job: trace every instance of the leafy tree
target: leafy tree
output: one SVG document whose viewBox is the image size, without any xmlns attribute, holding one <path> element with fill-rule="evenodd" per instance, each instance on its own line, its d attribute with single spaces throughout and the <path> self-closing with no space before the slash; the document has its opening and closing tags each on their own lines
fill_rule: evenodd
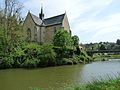
<svg viewBox="0 0 120 90">
<path fill-rule="evenodd" d="M 100 46 L 100 50 L 106 50 L 106 48 L 104 44 L 103 44 Z"/>
<path fill-rule="evenodd" d="M 73 49 L 73 41 L 69 33 L 66 31 L 62 29 L 58 29 L 60 30 L 57 30 L 54 36 L 54 38 L 53 43 L 56 48 L 55 52 L 56 50 L 58 61 L 57 59 L 58 65 L 62 64 L 62 60 L 64 57 L 68 57 L 66 58 L 70 57 L 71 50 L 69 49 Z"/>
<path fill-rule="evenodd" d="M 69 47 L 73 46 L 73 42 L 71 37 L 69 33 L 66 31 L 62 29 L 58 29 L 60 30 L 57 30 L 54 36 L 54 41 L 53 39 L 54 46 L 65 47 Z"/>
<path fill-rule="evenodd" d="M 25 61 L 24 66 L 27 67 L 28 65 L 29 69 L 31 67 L 35 67 L 40 66 L 38 67 L 51 66 L 56 65 L 56 61 L 55 57 L 56 59 L 56 54 L 53 49 L 53 46 L 52 45 L 48 45 L 44 44 L 45 45 L 39 45 L 36 43 L 30 43 L 26 45 L 24 49 L 25 49 L 26 58 Z"/>
<path fill-rule="evenodd" d="M 20 14 L 23 6 L 22 5 L 19 1 L 18 3 L 18 0 L 4 0 L 4 2 L 3 0 L 4 4 L 0 11 L 0 25 L 2 28 L 2 30 L 0 32 L 4 38 L 2 42 L 4 42 L 3 45 L 4 45 L 3 50 L 4 48 L 4 54 L 9 54 L 8 52 L 12 50 L 12 48 L 16 42 L 17 44 L 22 36 L 22 24 L 20 23 L 22 18 L 21 18 Z"/>
<path fill-rule="evenodd" d="M 115 45 L 113 48 L 113 50 L 120 50 L 120 45 Z"/>
<path fill-rule="evenodd" d="M 72 36 L 73 44 L 74 46 L 78 46 L 79 44 L 79 37 L 77 35 L 73 35 L 75 36 Z"/>
<path fill-rule="evenodd" d="M 56 65 L 56 54 L 53 49 L 53 46 L 51 45 L 44 44 L 44 46 L 43 44 L 39 50 L 38 48 L 39 55 L 38 53 L 39 57 L 38 57 L 40 60 L 40 66 L 52 66 Z"/>
<path fill-rule="evenodd" d="M 117 39 L 116 44 L 119 45 L 120 45 L 120 39 Z"/>
</svg>

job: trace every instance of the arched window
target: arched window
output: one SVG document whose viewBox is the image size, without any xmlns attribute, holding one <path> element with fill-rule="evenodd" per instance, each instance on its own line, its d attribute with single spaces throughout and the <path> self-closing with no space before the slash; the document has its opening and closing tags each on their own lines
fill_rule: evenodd
<svg viewBox="0 0 120 90">
<path fill-rule="evenodd" d="M 31 30 L 32 29 L 28 28 L 27 33 L 27 40 L 30 41 L 31 41 Z"/>
<path fill-rule="evenodd" d="M 34 41 L 37 41 L 37 27 L 34 27 Z"/>
</svg>

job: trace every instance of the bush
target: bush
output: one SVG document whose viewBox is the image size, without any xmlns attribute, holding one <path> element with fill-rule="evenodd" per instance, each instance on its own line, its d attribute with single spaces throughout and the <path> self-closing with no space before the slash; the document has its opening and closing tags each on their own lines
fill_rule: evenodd
<svg viewBox="0 0 120 90">
<path fill-rule="evenodd" d="M 54 36 L 53 42 L 54 46 L 65 47 L 69 47 L 73 46 L 73 41 L 70 35 L 67 31 L 63 29 L 58 29 L 60 30 L 57 30 Z"/>
<path fill-rule="evenodd" d="M 39 50 L 38 48 L 38 59 L 40 59 L 41 60 L 39 64 L 41 66 L 52 66 L 56 65 L 56 54 L 53 49 L 53 46 L 52 45 L 48 45 L 44 44 L 44 46 L 43 44 Z"/>
<path fill-rule="evenodd" d="M 71 60 L 68 58 L 63 58 L 62 63 L 64 65 L 72 65 L 73 64 L 72 60 Z"/>
<path fill-rule="evenodd" d="M 38 63 L 36 59 L 32 58 L 33 59 L 29 59 L 25 60 L 25 61 L 23 65 L 24 67 L 29 68 L 36 68 Z"/>
<path fill-rule="evenodd" d="M 12 68 L 12 67 L 16 68 L 23 67 L 30 68 L 43 67 L 59 65 L 69 65 L 76 64 L 80 62 L 88 62 L 92 60 L 92 58 L 88 56 L 86 52 L 85 51 L 81 51 L 80 55 L 74 55 L 74 50 L 72 48 L 64 47 L 59 47 L 51 45 L 46 44 L 40 45 L 36 43 L 29 43 L 23 42 L 22 44 L 22 42 L 18 44 L 14 44 L 10 49 L 6 55 L 5 57 L 2 52 L 0 60 L 0 68 Z"/>
<path fill-rule="evenodd" d="M 73 63 L 74 64 L 78 64 L 79 63 L 79 59 L 77 55 L 75 56 L 72 57 L 74 58 L 69 58 Z"/>
<path fill-rule="evenodd" d="M 88 56 L 88 54 L 84 51 L 83 52 L 83 49 L 78 57 L 79 59 L 85 62 L 91 62 L 93 60 L 92 57 Z"/>
<path fill-rule="evenodd" d="M 14 62 L 13 58 L 10 56 L 4 56 L 6 57 L 2 57 L 1 60 L 0 68 L 12 68 L 12 66 Z"/>
</svg>

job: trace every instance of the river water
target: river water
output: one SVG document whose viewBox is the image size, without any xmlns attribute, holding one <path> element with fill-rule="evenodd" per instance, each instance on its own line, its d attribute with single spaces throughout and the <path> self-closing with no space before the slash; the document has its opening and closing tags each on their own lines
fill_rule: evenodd
<svg viewBox="0 0 120 90">
<path fill-rule="evenodd" d="M 28 70 L 26 69 L 14 69 L 0 70 L 0 90 L 32 90 L 29 88 L 34 87 L 38 87 L 45 88 L 45 90 L 62 90 L 63 87 L 67 85 L 72 85 L 76 84 L 87 83 L 88 81 L 92 81 L 96 79 L 108 79 L 108 74 L 110 78 L 111 77 L 115 78 L 114 77 L 119 75 L 120 71 L 120 59 L 112 59 L 108 61 L 99 62 L 94 62 L 89 64 L 83 65 L 79 65 L 63 66 L 53 67 Z"/>
</svg>

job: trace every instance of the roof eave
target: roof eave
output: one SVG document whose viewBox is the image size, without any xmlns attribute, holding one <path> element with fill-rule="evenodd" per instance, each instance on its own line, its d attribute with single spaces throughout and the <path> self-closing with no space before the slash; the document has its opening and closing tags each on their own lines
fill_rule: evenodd
<svg viewBox="0 0 120 90">
<path fill-rule="evenodd" d="M 48 25 L 44 25 L 47 27 L 50 26 L 59 25 L 63 23 L 61 22 L 57 23 L 51 24 Z"/>
</svg>

